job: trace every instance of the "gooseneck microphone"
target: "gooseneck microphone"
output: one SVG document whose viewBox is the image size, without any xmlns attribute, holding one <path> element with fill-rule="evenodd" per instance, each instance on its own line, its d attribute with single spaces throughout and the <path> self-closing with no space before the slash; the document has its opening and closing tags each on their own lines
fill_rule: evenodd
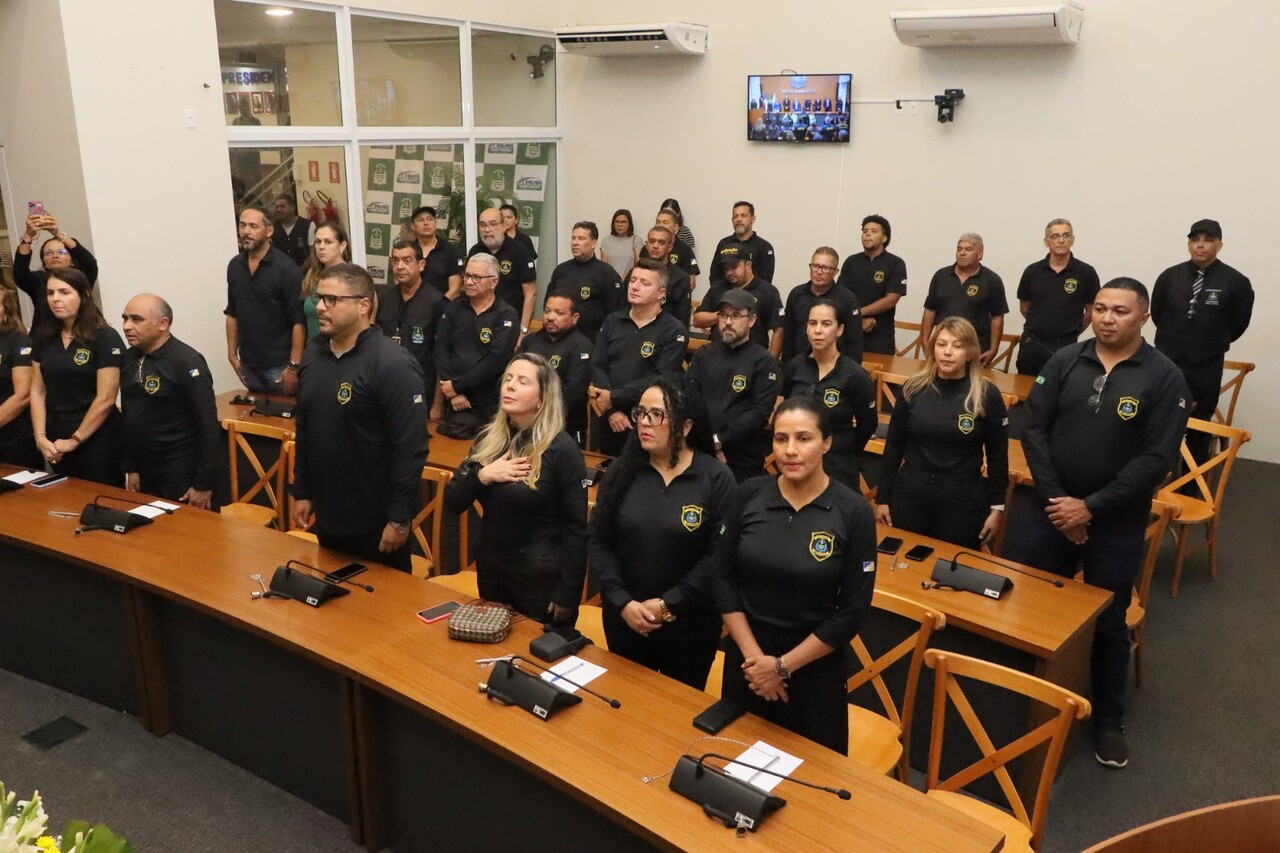
<svg viewBox="0 0 1280 853">
<path fill-rule="evenodd" d="M 108 495 L 96 495 L 92 502 L 85 505 L 80 516 L 80 524 L 74 531 L 76 536 L 95 530 L 107 530 L 122 534 L 136 527 L 152 523 L 152 518 L 132 512 L 102 506 L 101 501 L 112 501 L 132 507 L 137 506 L 137 501 Z M 172 510 L 162 509 L 167 514 L 172 514 Z"/>
<path fill-rule="evenodd" d="M 575 682 L 564 676 L 553 672 L 549 669 L 525 657 L 518 655 L 514 655 L 509 659 L 513 669 L 516 662 L 524 662 L 543 672 L 550 672 L 558 680 L 574 686 L 583 691 L 600 699 L 616 710 L 622 706 L 620 700 L 606 696 L 582 684 Z M 509 671 L 507 677 L 513 677 Z"/>
<path fill-rule="evenodd" d="M 371 594 L 374 590 L 373 586 L 343 578 L 335 579 L 330 578 L 328 574 L 319 568 L 295 559 L 291 559 L 286 562 L 285 567 L 286 571 L 294 571 L 291 567 L 296 566 L 309 570 L 315 573 L 318 579 L 332 586 L 336 586 L 341 583 L 346 583 L 363 589 Z"/>
<path fill-rule="evenodd" d="M 1063 580 L 1046 578 L 1027 571 L 1014 565 L 1009 565 L 982 554 L 968 551 L 958 551 L 952 561 L 958 565 L 959 556 L 969 556 L 974 557 L 987 563 L 1004 569 L 1011 570 L 1053 585 L 1058 588 L 1063 588 L 1065 585 Z"/>
<path fill-rule="evenodd" d="M 723 768 L 715 768 L 705 763 L 707 758 L 716 758 L 743 767 L 773 776 L 807 787 L 835 795 L 842 800 L 851 800 L 852 796 L 851 792 L 846 789 L 825 786 L 787 775 L 767 768 L 748 764 L 721 754 L 708 752 L 697 759 L 696 775 L 700 775 L 706 770 L 724 775 L 728 775 Z M 727 825 L 732 826 L 737 825 L 731 821 Z"/>
</svg>

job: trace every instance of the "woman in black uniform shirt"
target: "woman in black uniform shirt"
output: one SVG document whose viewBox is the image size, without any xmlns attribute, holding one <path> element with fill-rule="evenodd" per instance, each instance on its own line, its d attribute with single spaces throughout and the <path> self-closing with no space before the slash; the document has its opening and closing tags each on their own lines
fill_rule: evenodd
<svg viewBox="0 0 1280 853">
<path fill-rule="evenodd" d="M 0 286 L 0 462 L 31 468 L 40 467 L 43 461 L 33 442 L 29 406 L 32 371 L 32 343 L 29 337 L 21 331 L 16 291 Z"/>
<path fill-rule="evenodd" d="M 823 462 L 827 474 L 855 491 L 860 491 L 857 454 L 861 452 L 874 433 L 876 426 L 875 385 L 860 364 L 839 352 L 838 347 L 844 328 L 837 316 L 838 307 L 829 299 L 817 299 L 810 308 L 805 329 L 812 353 L 794 357 L 785 366 L 780 400 L 794 396 L 814 397 L 827 411 L 832 428 L 832 445 Z"/>
<path fill-rule="evenodd" d="M 56 472 L 115 486 L 124 485 L 118 457 L 116 397 L 120 386 L 120 368 L 125 347 L 120 335 L 108 325 L 93 301 L 85 274 L 73 268 L 50 269 L 47 283 L 48 305 L 53 319 L 35 328 L 30 411 L 36 446 Z"/>
<path fill-rule="evenodd" d="M 725 659 L 722 696 L 740 702 L 747 710 L 843 754 L 847 751 L 848 729 L 846 681 L 853 640 L 871 603 L 876 567 L 876 528 L 869 505 L 860 495 L 825 474 L 822 458 L 832 444 L 825 407 L 810 397 L 795 397 L 785 400 L 775 412 L 773 446 L 781 477 L 752 479 L 739 486 L 720 541 L 720 570 L 715 579 L 715 599 L 733 640 Z"/>
<path fill-rule="evenodd" d="M 973 326 L 964 318 L 950 317 L 936 325 L 928 347 L 925 367 L 903 385 L 901 397 L 892 414 L 884 454 L 885 474 L 879 488 L 876 516 L 879 522 L 969 548 L 978 548 L 995 534 L 1003 508 L 1008 480 L 1008 432 L 1006 407 L 997 387 L 981 374 L 979 339 Z M 984 449 L 988 478 L 983 483 Z"/>
<path fill-rule="evenodd" d="M 564 410 L 559 377 L 542 356 L 522 353 L 511 360 L 502 379 L 499 411 L 477 437 L 469 455 L 446 488 L 445 503 L 450 511 L 463 514 L 477 499 L 485 511 L 477 551 L 477 585 L 482 598 L 507 604 L 529 617 L 559 624 L 575 623 L 586 571 L 586 474 L 581 450 L 564 429 Z"/>
<path fill-rule="evenodd" d="M 610 650 L 700 690 L 704 688 L 721 633 L 722 622 L 710 599 L 710 580 L 715 568 L 715 545 L 721 521 L 736 483 L 732 472 L 715 457 L 704 408 L 696 390 L 683 373 L 660 376 L 645 390 L 631 416 L 636 426 L 621 455 L 607 471 L 591 521 L 588 563 L 603 600 L 603 625 Z"/>
</svg>

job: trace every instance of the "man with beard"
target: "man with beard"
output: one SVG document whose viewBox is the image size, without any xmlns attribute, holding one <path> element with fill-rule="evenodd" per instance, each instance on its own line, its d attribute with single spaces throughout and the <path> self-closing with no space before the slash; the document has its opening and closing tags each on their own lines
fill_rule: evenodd
<svg viewBox="0 0 1280 853">
<path fill-rule="evenodd" d="M 496 297 L 514 309 L 519 319 L 519 334 L 522 338 L 528 332 L 537 292 L 535 261 L 533 256 L 523 244 L 507 235 L 503 229 L 501 214 L 498 208 L 491 208 L 480 213 L 478 220 L 481 240 L 468 251 L 468 259 L 480 253 L 489 254 L 497 258 L 500 277 L 496 289 Z"/>
<path fill-rule="evenodd" d="M 249 205 L 240 212 L 238 230 L 242 252 L 229 261 L 227 272 L 228 299 L 225 314 L 228 360 L 243 384 L 250 392 L 295 394 L 297 375 L 305 340 L 305 322 L 301 299 L 301 270 L 287 255 L 272 245 L 273 227 L 266 209 Z"/>
<path fill-rule="evenodd" d="M 591 353 L 594 345 L 580 329 L 580 308 L 573 292 L 552 290 L 544 299 L 543 328 L 525 337 L 519 348 L 519 352 L 541 354 L 559 375 L 565 408 L 565 430 L 583 447 L 587 433 L 587 398 L 590 381 Z"/>
<path fill-rule="evenodd" d="M 732 209 L 731 218 L 733 233 L 725 237 L 717 244 L 713 258 L 718 258 L 722 249 L 736 243 L 744 243 L 749 246 L 754 260 L 756 274 L 765 281 L 773 282 L 776 262 L 773 246 L 753 230 L 756 219 L 754 204 L 746 201 L 737 201 Z M 711 286 L 724 281 L 724 272 L 721 266 L 713 263 L 710 273 L 710 282 Z"/>
</svg>

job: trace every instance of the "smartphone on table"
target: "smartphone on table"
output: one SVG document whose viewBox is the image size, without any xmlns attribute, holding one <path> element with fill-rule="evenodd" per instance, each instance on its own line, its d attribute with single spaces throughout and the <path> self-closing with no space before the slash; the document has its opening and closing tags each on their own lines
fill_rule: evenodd
<svg viewBox="0 0 1280 853">
<path fill-rule="evenodd" d="M 457 600 L 451 600 L 418 612 L 417 617 L 425 623 L 430 624 L 446 618 L 451 614 L 461 605 Z"/>
<path fill-rule="evenodd" d="M 934 549 L 925 545 L 916 545 L 905 553 L 905 559 L 913 561 L 922 561 L 932 554 Z"/>
<path fill-rule="evenodd" d="M 879 553 L 893 555 L 902 547 L 903 543 L 902 538 L 886 536 L 880 542 L 877 548 Z"/>
</svg>

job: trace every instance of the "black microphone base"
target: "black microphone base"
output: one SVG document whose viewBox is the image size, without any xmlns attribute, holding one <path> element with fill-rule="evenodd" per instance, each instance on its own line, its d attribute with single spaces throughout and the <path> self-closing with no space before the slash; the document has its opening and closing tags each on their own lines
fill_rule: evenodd
<svg viewBox="0 0 1280 853">
<path fill-rule="evenodd" d="M 349 589 L 325 581 L 301 571 L 297 571 L 285 566 L 280 566 L 275 571 L 270 584 L 270 590 L 284 594 L 293 599 L 313 607 L 318 607 L 329 600 L 349 594 Z"/>
<path fill-rule="evenodd" d="M 152 519 L 138 514 L 117 509 L 113 509 L 90 503 L 85 505 L 80 518 L 80 525 L 85 528 L 90 528 L 108 530 L 122 534 L 134 528 L 152 523 Z"/>
<path fill-rule="evenodd" d="M 997 600 L 1013 587 L 1013 582 L 1004 576 L 963 565 L 940 557 L 935 563 L 931 578 L 936 583 L 985 596 Z"/>
<path fill-rule="evenodd" d="M 490 697 L 507 704 L 519 706 L 545 721 L 559 709 L 578 704 L 583 700 L 580 696 L 568 692 L 541 678 L 521 670 L 510 661 L 497 661 L 489 679 L 486 692 Z"/>
<path fill-rule="evenodd" d="M 786 800 L 699 762 L 688 755 L 682 755 L 678 761 L 670 779 L 669 788 L 703 807 L 708 813 L 721 818 L 736 828 L 755 831 L 763 819 L 786 804 Z"/>
</svg>

